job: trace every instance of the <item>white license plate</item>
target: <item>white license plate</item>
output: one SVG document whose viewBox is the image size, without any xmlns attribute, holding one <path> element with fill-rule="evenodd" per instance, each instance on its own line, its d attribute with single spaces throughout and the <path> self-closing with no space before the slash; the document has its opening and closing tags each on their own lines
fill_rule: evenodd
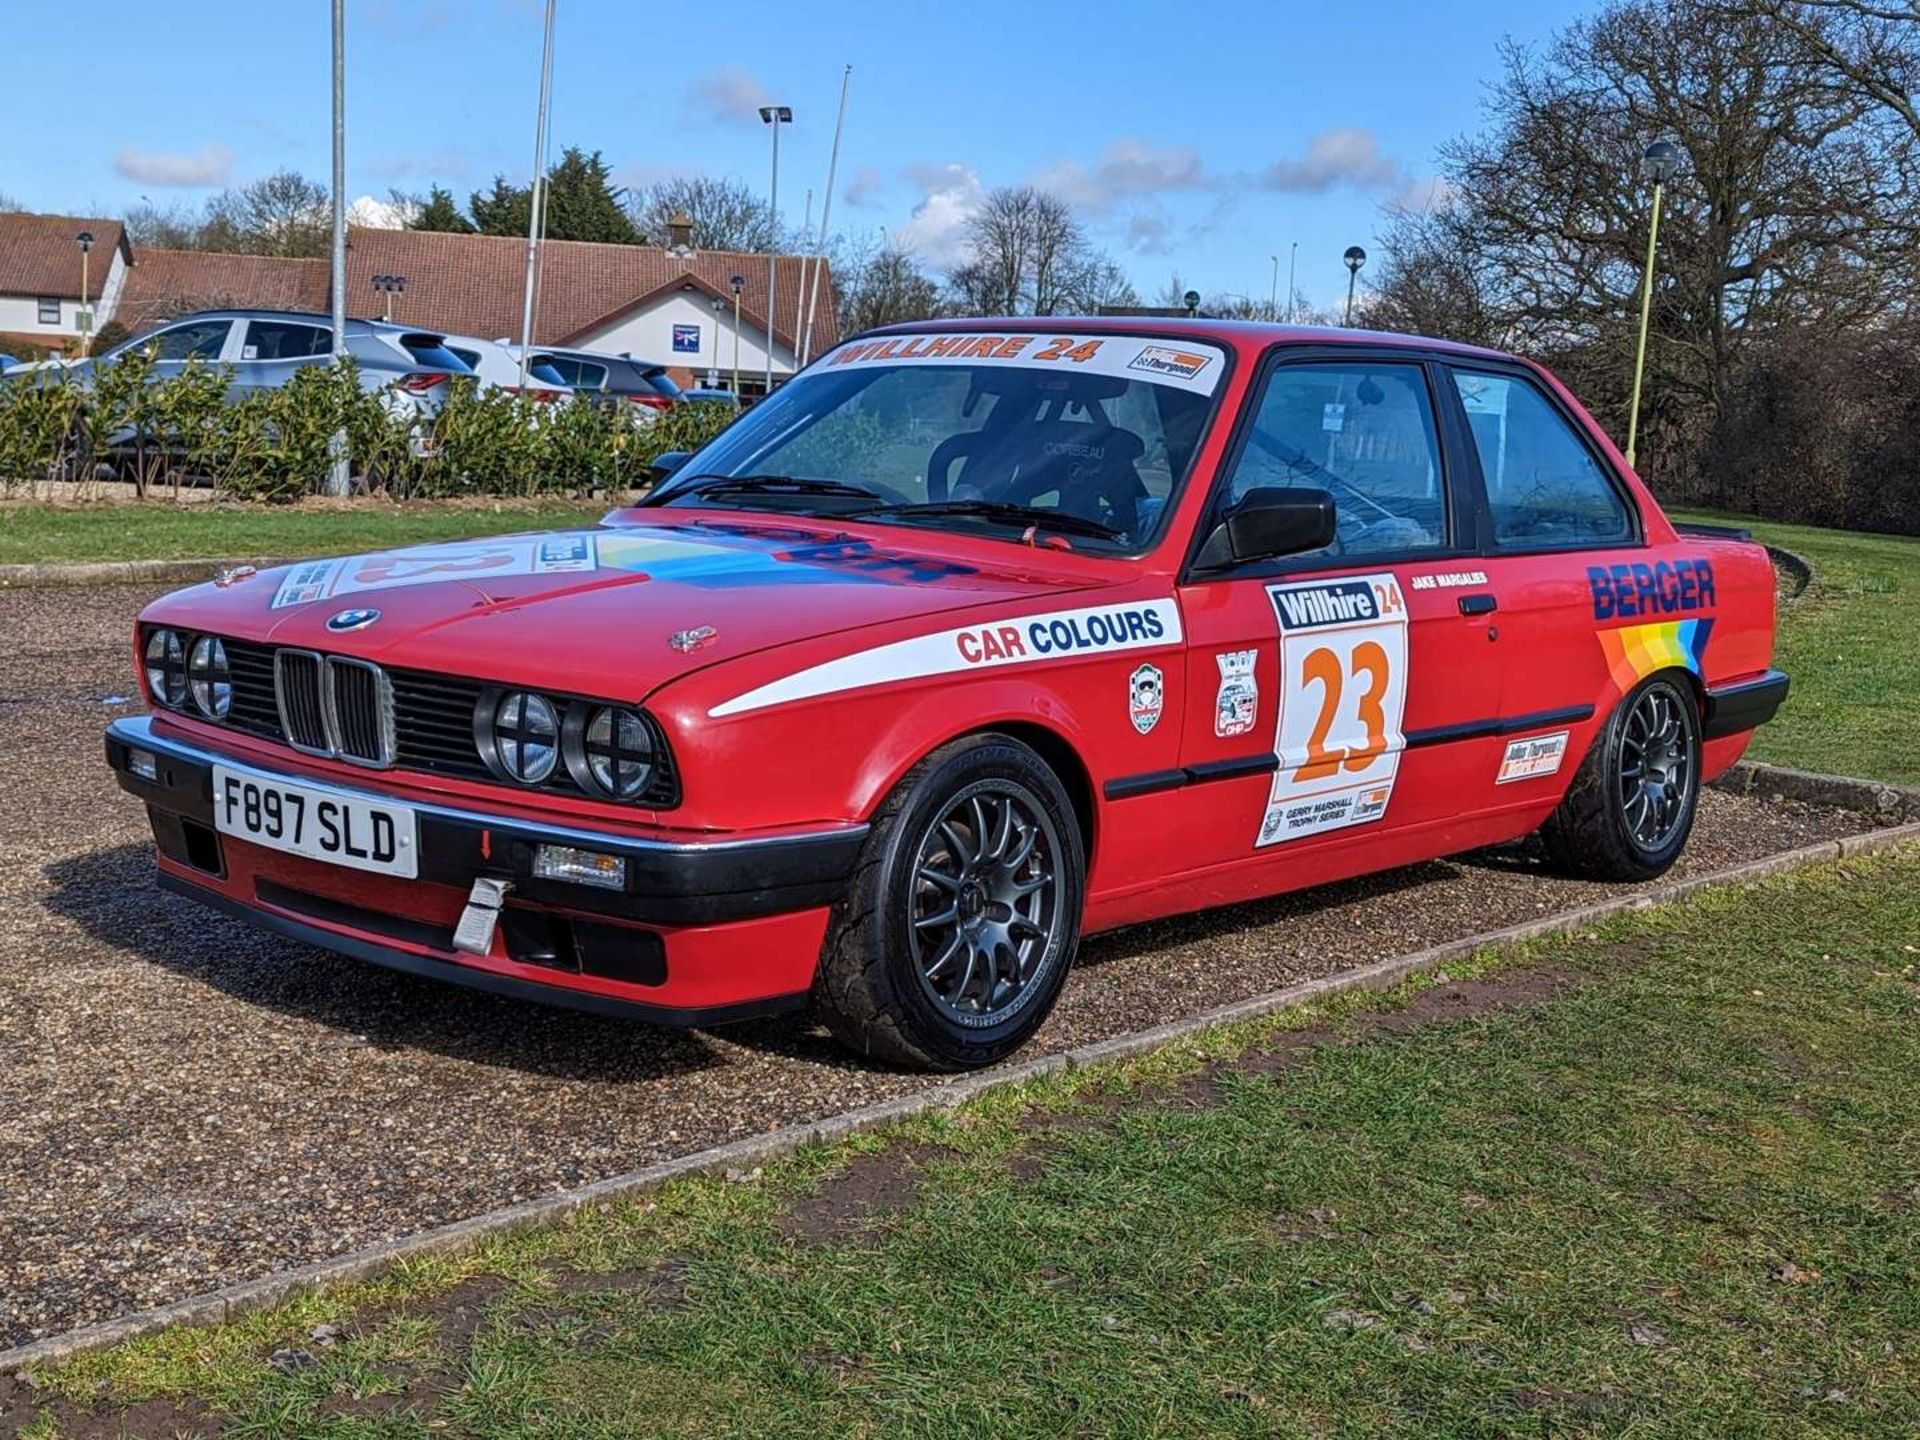
<svg viewBox="0 0 1920 1440">
<path fill-rule="evenodd" d="M 269 779 L 215 765 L 212 771 L 214 824 L 219 832 L 256 844 L 329 863 L 404 878 L 416 878 L 418 869 L 416 813 L 410 808 Z"/>
</svg>

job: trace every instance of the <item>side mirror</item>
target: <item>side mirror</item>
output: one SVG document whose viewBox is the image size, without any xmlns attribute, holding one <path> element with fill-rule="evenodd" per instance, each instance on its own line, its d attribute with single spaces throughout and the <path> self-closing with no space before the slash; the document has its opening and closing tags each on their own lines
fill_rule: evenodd
<svg viewBox="0 0 1920 1440">
<path fill-rule="evenodd" d="M 1229 507 L 1197 556 L 1197 569 L 1214 570 L 1321 549 L 1335 540 L 1336 505 L 1331 493 L 1317 487 L 1254 487 Z"/>
<path fill-rule="evenodd" d="M 665 451 L 657 455 L 651 463 L 650 470 L 650 478 L 656 485 L 668 478 L 684 465 L 691 456 L 691 451 Z"/>
</svg>

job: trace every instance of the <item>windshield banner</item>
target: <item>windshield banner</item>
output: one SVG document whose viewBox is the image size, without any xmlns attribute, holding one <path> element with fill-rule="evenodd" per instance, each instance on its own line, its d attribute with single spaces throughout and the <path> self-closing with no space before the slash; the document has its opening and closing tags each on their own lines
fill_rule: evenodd
<svg viewBox="0 0 1920 1440">
<path fill-rule="evenodd" d="M 1102 375 L 1167 385 L 1204 395 L 1212 394 L 1226 368 L 1221 348 L 1202 343 L 1110 334 L 1081 335 L 966 332 L 890 336 L 847 343 L 830 353 L 821 363 L 823 368 L 906 365 L 1002 365 Z"/>
</svg>

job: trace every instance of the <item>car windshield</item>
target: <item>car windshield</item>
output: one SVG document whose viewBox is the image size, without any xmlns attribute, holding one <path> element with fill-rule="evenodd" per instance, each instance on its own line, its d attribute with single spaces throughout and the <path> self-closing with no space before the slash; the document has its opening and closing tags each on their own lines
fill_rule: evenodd
<svg viewBox="0 0 1920 1440">
<path fill-rule="evenodd" d="M 1226 361 L 1218 346 L 1115 335 L 990 335 L 971 333 L 870 338 L 843 346 L 755 408 L 682 466 L 648 503 L 773 508 L 1020 537 L 1051 529 L 1075 548 L 1128 552 L 1148 545 L 1198 446 Z"/>
</svg>

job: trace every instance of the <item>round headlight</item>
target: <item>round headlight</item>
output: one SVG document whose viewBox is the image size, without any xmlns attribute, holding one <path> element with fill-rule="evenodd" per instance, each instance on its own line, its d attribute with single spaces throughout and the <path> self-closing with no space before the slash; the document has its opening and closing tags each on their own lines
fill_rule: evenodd
<svg viewBox="0 0 1920 1440">
<path fill-rule="evenodd" d="M 145 646 L 144 657 L 145 676 L 150 693 L 157 702 L 166 708 L 177 709 L 185 702 L 187 690 L 186 657 L 180 635 L 171 629 L 157 629 L 150 634 Z"/>
<path fill-rule="evenodd" d="M 653 776 L 655 758 L 651 732 L 645 721 L 632 710 L 605 706 L 593 712 L 582 737 L 586 766 L 596 786 L 605 794 L 624 801 L 642 794 Z"/>
<path fill-rule="evenodd" d="M 533 692 L 511 692 L 502 697 L 496 706 L 491 725 L 491 738 L 499 766 L 509 777 L 523 784 L 536 785 L 550 777 L 560 756 L 560 724 L 553 704 L 543 696 Z"/>
<path fill-rule="evenodd" d="M 188 667 L 188 687 L 194 705 L 205 717 L 216 720 L 225 720 L 231 708 L 232 696 L 231 676 L 223 643 L 217 637 L 203 636 L 195 642 L 190 653 Z"/>
</svg>

